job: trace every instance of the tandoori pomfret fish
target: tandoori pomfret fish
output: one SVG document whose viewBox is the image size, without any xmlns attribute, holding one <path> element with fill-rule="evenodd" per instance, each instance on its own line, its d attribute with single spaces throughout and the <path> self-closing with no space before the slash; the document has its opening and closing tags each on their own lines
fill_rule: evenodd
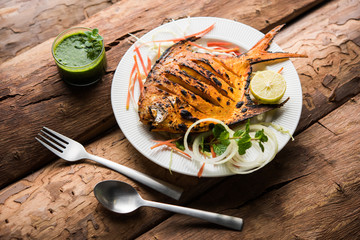
<svg viewBox="0 0 360 240">
<path fill-rule="evenodd" d="M 278 104 L 260 104 L 252 100 L 248 92 L 252 68 L 251 64 L 278 59 L 286 59 L 292 57 L 307 57 L 300 54 L 278 52 L 274 53 L 266 51 L 273 38 L 282 26 L 278 26 L 272 30 L 261 40 L 247 52 L 235 57 L 195 52 L 191 43 L 199 38 L 193 37 L 180 41 L 166 50 L 152 68 L 148 75 L 138 102 L 139 106 L 138 111 L 141 122 L 150 126 L 151 131 L 165 131 L 173 133 L 185 132 L 196 120 L 207 118 L 216 118 L 228 125 L 231 125 L 265 112 L 282 106 L 285 102 Z M 201 132 L 209 130 L 211 123 L 205 122 L 196 126 L 192 131 Z"/>
</svg>

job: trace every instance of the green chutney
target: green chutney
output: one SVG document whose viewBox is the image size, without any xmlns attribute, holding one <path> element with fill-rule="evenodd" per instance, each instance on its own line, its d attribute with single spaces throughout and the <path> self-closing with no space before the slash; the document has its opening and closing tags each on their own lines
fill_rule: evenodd
<svg viewBox="0 0 360 240">
<path fill-rule="evenodd" d="M 90 85 L 100 80 L 104 74 L 106 69 L 106 59 L 103 41 L 97 41 L 89 45 L 88 38 L 84 32 L 87 31 L 91 31 L 91 29 L 83 28 L 71 28 L 68 33 L 66 31 L 60 34 L 54 42 L 52 51 L 61 76 L 64 81 L 72 85 L 79 86 L 85 86 Z"/>
</svg>

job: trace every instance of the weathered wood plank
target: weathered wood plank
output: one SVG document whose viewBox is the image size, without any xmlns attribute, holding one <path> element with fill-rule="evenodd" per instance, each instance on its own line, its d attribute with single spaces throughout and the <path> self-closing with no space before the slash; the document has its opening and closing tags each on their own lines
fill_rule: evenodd
<svg viewBox="0 0 360 240">
<path fill-rule="evenodd" d="M 307 54 L 309 58 L 303 59 L 292 59 L 300 76 L 303 90 L 303 108 L 301 120 L 297 130 L 302 130 L 347 101 L 352 97 L 359 93 L 360 89 L 360 47 L 360 3 L 357 1 L 332 1 L 316 11 L 298 20 L 295 25 L 289 26 L 285 31 L 281 31 L 277 38 L 277 43 L 287 51 L 300 51 Z M 294 37 L 299 39 L 294 41 Z"/>
<path fill-rule="evenodd" d="M 50 1 L 40 0 L 14 0 L 10 1 L 0 1 L 0 36 L 2 40 L 0 43 L 0 63 L 1 63 L 25 51 L 34 46 L 55 36 L 60 32 L 80 22 L 107 7 L 112 5 L 115 1 L 100 0 L 82 1 L 71 2 L 64 0 Z"/>
<path fill-rule="evenodd" d="M 81 89 L 70 88 L 60 80 L 49 50 L 52 40 L 47 41 L 40 45 L 0 65 L 0 102 L 0 134 L 3 138 L 0 150 L 0 187 L 9 183 L 48 163 L 53 155 L 39 144 L 33 138 L 44 125 L 59 131 L 68 136 L 82 141 L 88 140 L 110 127 L 115 125 L 110 102 L 110 89 L 113 72 L 122 56 L 130 45 L 128 33 L 142 34 L 162 23 L 167 18 L 177 18 L 185 16 L 216 16 L 234 19 L 241 21 L 261 30 L 280 23 L 284 19 L 294 18 L 321 0 L 310 0 L 298 2 L 279 0 L 263 5 L 263 0 L 246 5 L 243 0 L 238 2 L 230 1 L 225 4 L 218 1 L 191 1 L 181 2 L 175 1 L 167 2 L 147 0 L 140 5 L 135 1 L 122 1 L 84 21 L 81 25 L 91 27 L 98 27 L 107 45 L 107 57 L 109 65 L 109 71 L 101 83 L 91 88 Z M 248 18 L 254 14 L 254 8 L 257 16 L 263 20 L 253 21 Z"/>
<path fill-rule="evenodd" d="M 225 229 L 185 216 L 175 215 L 137 239 L 166 239 L 170 236 L 175 239 L 275 239 L 358 239 L 360 235 L 360 223 L 359 219 L 360 209 L 360 167 L 359 163 L 360 151 L 359 147 L 360 141 L 355 132 L 360 132 L 360 113 L 359 109 L 360 95 L 358 95 L 342 106 L 315 124 L 297 136 L 296 141 L 289 144 L 270 165 L 255 174 L 229 178 L 190 206 L 244 218 L 244 227 L 241 233 Z"/>
<path fill-rule="evenodd" d="M 283 233 L 286 238 L 300 238 L 325 237 L 330 235 L 347 237 L 345 231 L 352 235 L 359 226 L 356 221 L 359 191 L 359 178 L 354 174 L 359 168 L 357 162 L 359 151 L 350 147 L 359 144 L 353 132 L 358 132 L 358 115 L 348 113 L 358 113 L 359 95 L 341 108 L 320 121 L 322 125 L 316 124 L 296 137 L 296 141 L 289 144 L 279 155 L 276 160 L 264 169 L 252 175 L 233 177 L 217 187 L 210 193 L 195 202 L 190 206 L 243 217 L 246 221 L 244 231 L 240 233 L 229 231 L 195 219 L 177 215 L 140 237 L 146 239 L 155 237 L 160 239 L 172 237 L 189 238 L 198 238 L 242 237 L 254 238 L 253 231 L 265 238 L 267 233 L 276 238 Z M 135 184 L 111 171 L 85 163 L 69 165 L 60 160 L 32 176 L 2 190 L 0 194 L 0 209 L 1 213 L 0 222 L 7 223 L 0 230 L 4 237 L 12 236 L 17 237 L 29 234 L 29 238 L 36 238 L 56 236 L 60 238 L 71 237 L 89 238 L 97 236 L 116 239 L 120 236 L 130 239 L 152 228 L 170 215 L 163 211 L 144 208 L 133 214 L 125 216 L 111 214 L 96 203 L 91 191 L 97 182 L 103 179 L 120 179 Z M 220 179 L 200 179 L 177 175 L 171 176 L 166 169 L 161 169 L 143 158 L 123 137 L 119 129 L 87 147 L 93 152 L 156 176 L 160 176 L 167 181 L 180 183 L 187 190 L 182 203 L 195 199 L 196 193 L 201 193 Z M 321 212 L 338 214 L 336 208 L 349 212 L 348 217 L 342 216 L 340 226 L 335 226 L 334 215 L 329 215 L 323 225 Z M 145 198 L 168 202 L 169 200 L 140 185 L 137 188 Z M 335 189 L 344 189 L 348 197 L 342 201 L 335 193 L 342 192 Z M 302 217 L 321 230 L 314 229 L 309 225 L 299 225 Z M 296 202 L 308 204 L 308 208 L 296 207 Z M 229 191 L 227 186 L 236 186 L 238 191 Z M 296 42 L 301 40 L 300 36 L 294 35 L 292 39 Z M 26 224 L 16 221 L 20 216 Z M 289 26 L 284 32 L 291 30 L 293 26 Z M 316 30 L 322 24 L 313 26 Z M 332 226 L 329 231 L 325 224 Z M 266 233 L 264 226 L 271 231 Z M 345 145 L 344 150 L 337 147 Z"/>
</svg>

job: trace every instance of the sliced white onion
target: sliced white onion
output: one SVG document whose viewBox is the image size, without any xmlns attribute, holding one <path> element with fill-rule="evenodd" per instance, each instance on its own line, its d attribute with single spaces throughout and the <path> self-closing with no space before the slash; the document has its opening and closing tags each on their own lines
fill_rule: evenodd
<svg viewBox="0 0 360 240">
<path fill-rule="evenodd" d="M 254 143 L 252 148 L 248 150 L 246 154 L 242 155 L 236 154 L 234 158 L 227 162 L 227 167 L 233 172 L 239 174 L 246 174 L 251 173 L 258 170 L 263 167 L 272 160 L 276 156 L 278 149 L 278 145 L 276 137 L 272 130 L 267 127 L 257 124 L 254 125 L 250 125 L 250 132 L 255 132 L 264 129 L 264 133 L 268 136 L 268 142 L 263 143 L 265 149 L 263 153 L 258 145 L 259 144 Z M 255 159 L 251 154 L 255 150 L 257 155 Z"/>
<path fill-rule="evenodd" d="M 192 152 L 189 148 L 187 140 L 190 132 L 195 126 L 203 122 L 212 122 L 222 124 L 229 133 L 229 137 L 232 138 L 235 131 L 244 129 L 244 125 L 233 130 L 232 130 L 220 120 L 211 118 L 203 119 L 197 121 L 190 126 L 184 136 L 184 142 L 185 152 L 191 156 L 193 160 L 203 163 L 216 164 L 225 164 L 233 172 L 239 174 L 247 174 L 258 170 L 263 167 L 275 157 L 278 151 L 278 144 L 276 136 L 270 128 L 259 124 L 250 125 L 250 135 L 254 137 L 255 132 L 264 129 L 265 136 L 268 136 L 268 141 L 263 144 L 265 149 L 263 153 L 257 142 L 253 144 L 252 148 L 247 150 L 246 154 L 242 155 L 238 154 L 238 147 L 235 140 L 231 140 L 229 145 L 224 153 L 214 158 L 205 156 L 200 152 L 199 148 L 202 138 L 206 138 L 212 134 L 211 132 L 201 133 L 195 138 L 192 147 Z"/>
<path fill-rule="evenodd" d="M 197 121 L 190 126 L 185 134 L 184 138 L 184 142 L 185 152 L 189 154 L 192 158 L 193 160 L 212 164 L 220 164 L 224 163 L 228 161 L 234 156 L 236 152 L 234 150 L 236 146 L 236 145 L 235 141 L 230 141 L 229 145 L 224 153 L 214 158 L 207 158 L 203 156 L 202 155 L 199 151 L 199 147 L 200 143 L 202 137 L 206 137 L 207 133 L 202 134 L 196 137 L 193 144 L 193 151 L 190 150 L 187 142 L 188 136 L 192 129 L 197 125 L 203 122 L 214 122 L 222 125 L 229 132 L 229 136 L 230 138 L 232 137 L 234 132 L 225 124 L 221 121 L 217 119 L 211 118 L 205 118 L 207 119 L 202 119 Z"/>
</svg>

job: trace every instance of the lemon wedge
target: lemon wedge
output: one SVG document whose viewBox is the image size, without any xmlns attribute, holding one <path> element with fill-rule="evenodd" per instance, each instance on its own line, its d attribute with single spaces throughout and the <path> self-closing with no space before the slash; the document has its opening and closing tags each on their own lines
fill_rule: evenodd
<svg viewBox="0 0 360 240">
<path fill-rule="evenodd" d="M 250 85 L 250 90 L 253 96 L 262 103 L 271 104 L 277 103 L 283 96 L 286 90 L 286 82 L 283 76 L 276 72 L 269 70 L 259 71 L 255 74 L 251 80 Z"/>
</svg>

